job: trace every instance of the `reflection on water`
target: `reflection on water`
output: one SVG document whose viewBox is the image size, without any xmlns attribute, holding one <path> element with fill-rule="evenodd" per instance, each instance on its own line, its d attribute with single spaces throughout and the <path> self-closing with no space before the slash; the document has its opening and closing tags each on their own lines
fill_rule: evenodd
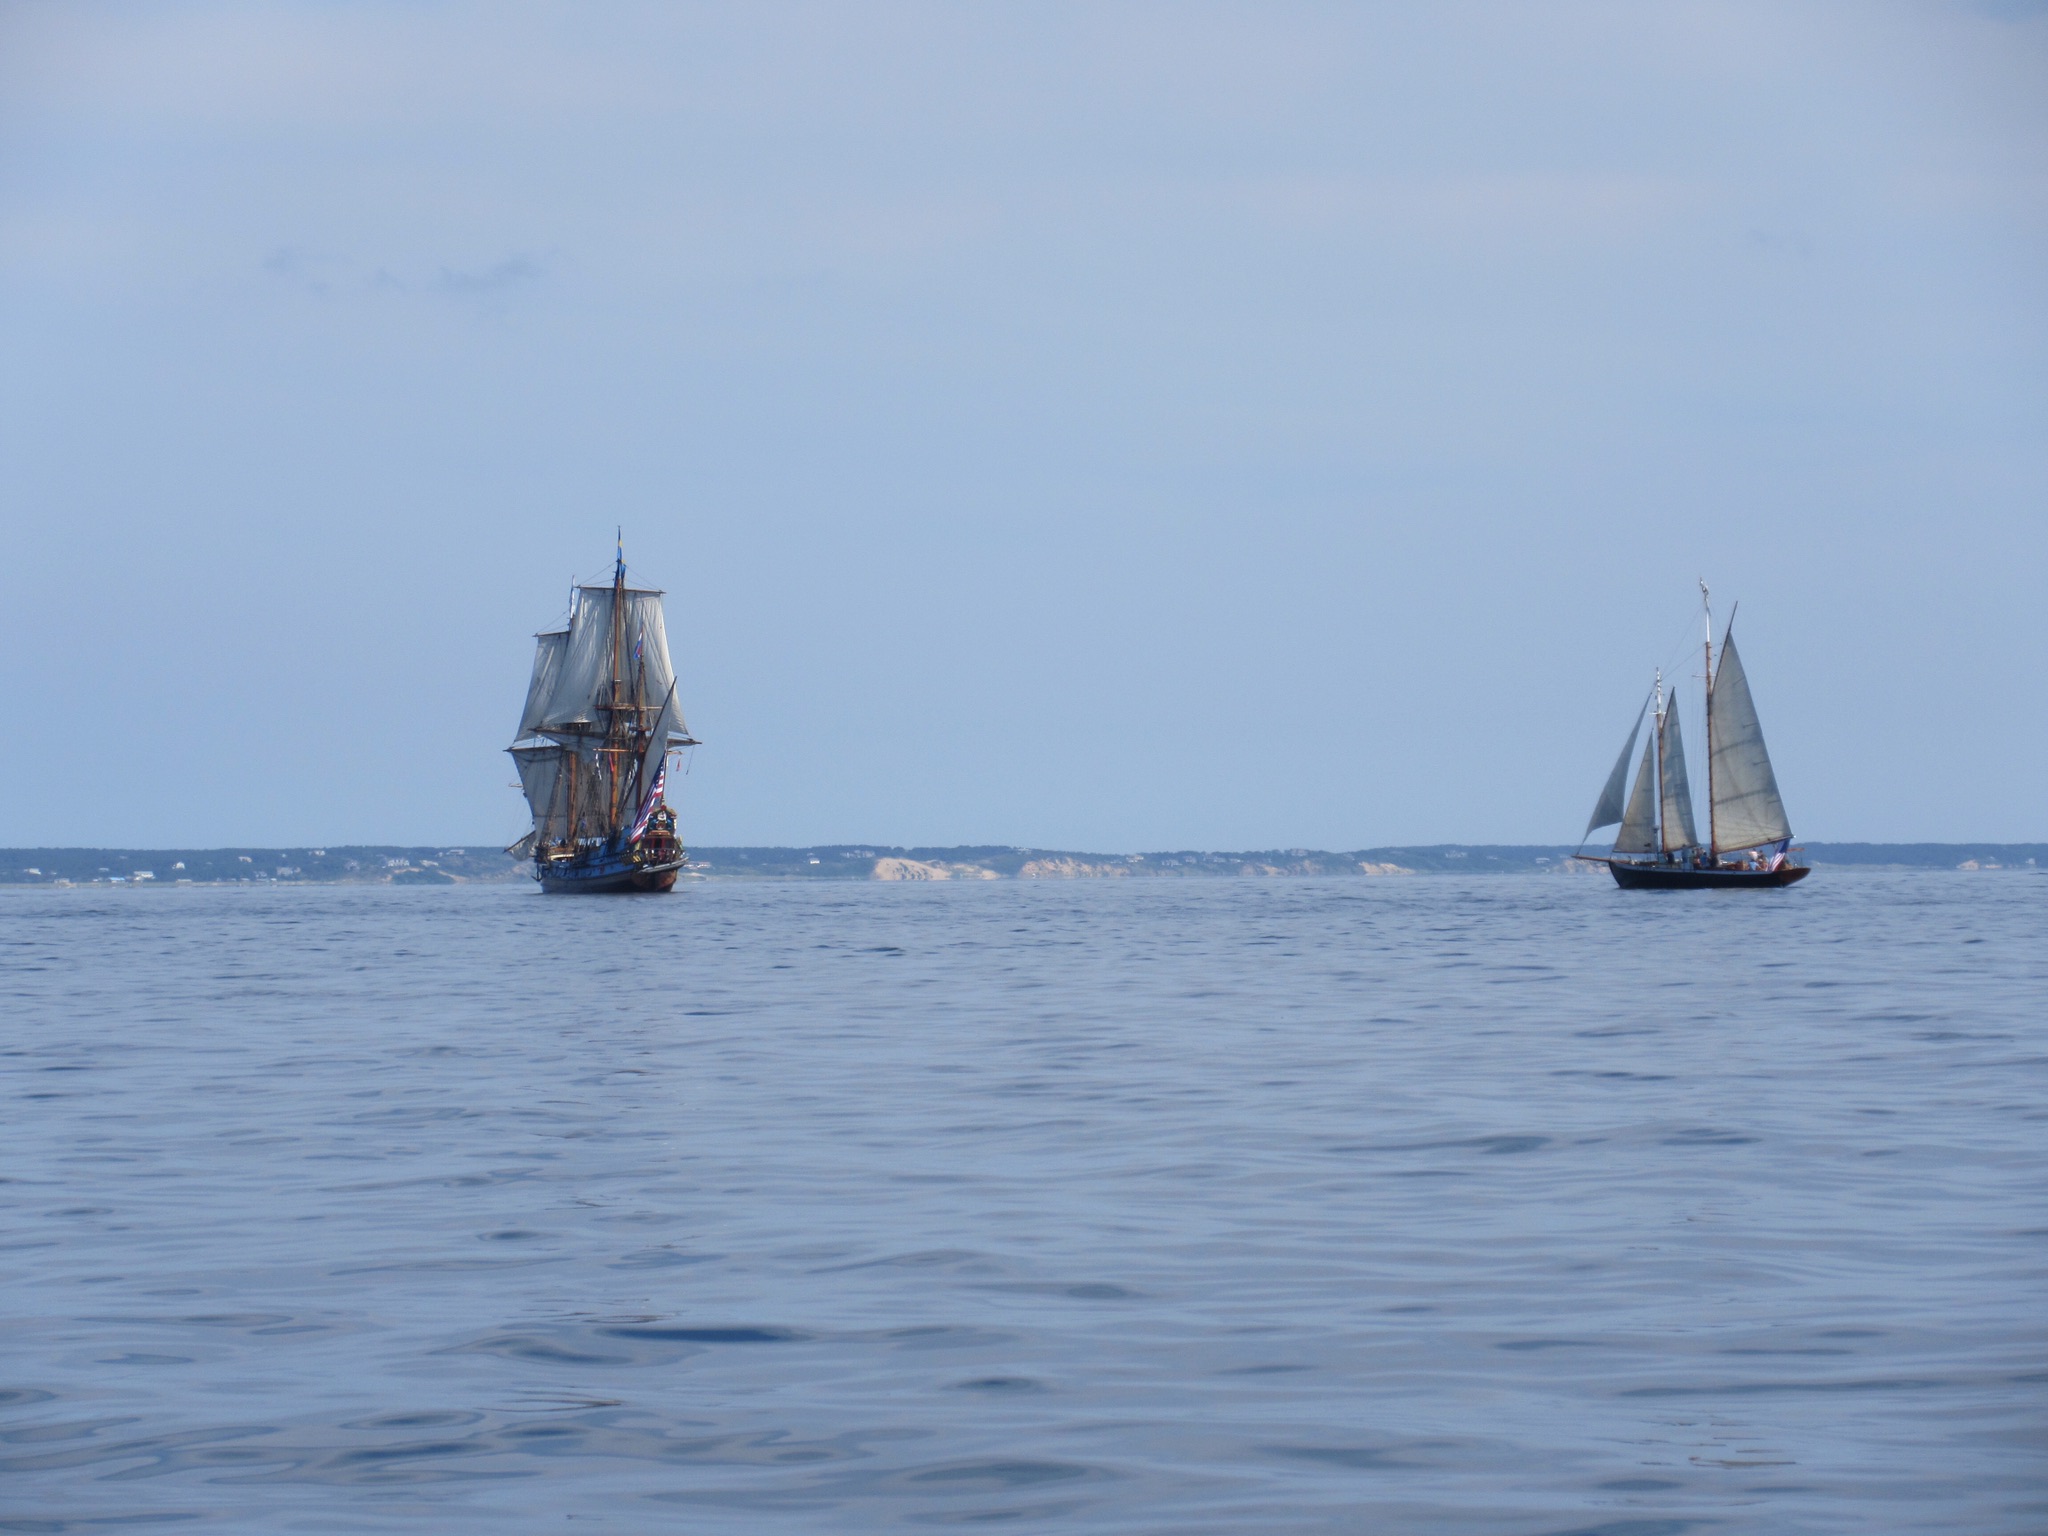
<svg viewBox="0 0 2048 1536">
<path fill-rule="evenodd" d="M 2048 1525 L 2040 1149 L 2048 1101 L 2044 882 L 2026 876 L 1823 875 L 1792 892 L 1640 895 L 1558 878 L 856 886 L 700 884 L 663 900 L 547 900 L 515 888 L 8 892 L 0 901 L 6 1156 L 0 1171 L 0 1531 L 758 1530 L 837 1531 L 992 1523 L 1086 1531 L 1599 1533 L 2028 1530 Z"/>
</svg>

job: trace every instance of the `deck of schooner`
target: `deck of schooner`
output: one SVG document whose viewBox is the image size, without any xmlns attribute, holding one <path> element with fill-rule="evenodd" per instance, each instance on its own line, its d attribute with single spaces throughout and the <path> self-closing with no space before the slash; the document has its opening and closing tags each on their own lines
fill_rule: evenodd
<svg viewBox="0 0 2048 1536">
<path fill-rule="evenodd" d="M 1661 671 L 1610 774 L 1584 833 L 1620 823 L 1609 856 L 1575 855 L 1605 863 L 1619 886 L 1630 888 L 1783 887 L 1806 877 L 1809 868 L 1789 861 L 1791 832 L 1743 666 L 1732 636 L 1733 610 L 1715 663 L 1707 585 L 1702 581 L 1706 706 L 1709 831 L 1703 842 L 1696 827 L 1675 691 L 1666 692 Z M 1645 715 L 1653 719 L 1653 733 L 1624 802 L 1624 788 Z"/>
<path fill-rule="evenodd" d="M 661 590 L 628 587 L 621 547 L 611 584 L 576 587 L 567 629 L 539 633 L 530 682 L 515 741 L 510 748 L 533 819 L 533 830 L 507 851 L 534 860 L 534 876 L 547 892 L 669 891 L 687 860 L 665 798 L 668 754 L 672 749 L 696 744 L 683 721 L 666 633 Z"/>
</svg>

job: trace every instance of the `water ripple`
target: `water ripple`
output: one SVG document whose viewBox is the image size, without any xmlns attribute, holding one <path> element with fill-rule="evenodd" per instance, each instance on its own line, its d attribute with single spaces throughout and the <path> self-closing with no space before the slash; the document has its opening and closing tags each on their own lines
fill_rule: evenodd
<svg viewBox="0 0 2048 1536">
<path fill-rule="evenodd" d="M 703 883 L 663 901 L 549 901 L 513 888 L 7 892 L 0 1096 L 9 1127 L 0 1216 L 0 1532 L 196 1526 L 211 1531 L 873 1530 L 1000 1523 L 1094 1533 L 1416 1531 L 1501 1536 L 2024 1531 L 2048 1504 L 2048 1329 L 2041 1324 L 2040 1126 L 2048 1119 L 2048 882 L 1826 873 L 1779 902 L 1634 900 L 1592 881 L 1516 879 L 823 887 Z"/>
</svg>

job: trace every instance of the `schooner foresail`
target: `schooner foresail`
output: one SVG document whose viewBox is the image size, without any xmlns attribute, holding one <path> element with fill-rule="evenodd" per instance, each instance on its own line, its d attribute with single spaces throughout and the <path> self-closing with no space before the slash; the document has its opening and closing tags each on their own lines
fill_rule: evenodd
<svg viewBox="0 0 2048 1536">
<path fill-rule="evenodd" d="M 668 891 L 686 862 L 665 797 L 667 756 L 673 748 L 695 744 L 680 714 L 660 590 L 627 587 L 622 551 L 611 584 L 575 588 L 568 628 L 538 634 L 532 672 L 512 755 L 533 820 L 533 829 L 508 851 L 533 858 L 535 877 L 546 891 Z"/>
<path fill-rule="evenodd" d="M 1602 791 L 1585 833 L 1620 823 L 1606 863 L 1618 884 L 1630 888 L 1788 885 L 1806 876 L 1808 868 L 1788 862 L 1791 832 L 1740 657 L 1732 640 L 1732 612 L 1716 667 L 1709 616 L 1705 652 L 1709 837 L 1702 843 L 1696 827 L 1675 693 L 1667 693 L 1660 672 L 1648 706 L 1653 728 L 1625 805 L 1620 794 L 1643 721 L 1642 711 Z"/>
<path fill-rule="evenodd" d="M 1614 824 L 1624 818 L 1623 795 L 1628 786 L 1628 770 L 1649 702 L 1647 697 L 1622 751 L 1617 759 L 1585 830 L 1586 837 L 1601 827 Z M 1639 783 L 1636 794 L 1640 796 L 1644 791 Z"/>
</svg>

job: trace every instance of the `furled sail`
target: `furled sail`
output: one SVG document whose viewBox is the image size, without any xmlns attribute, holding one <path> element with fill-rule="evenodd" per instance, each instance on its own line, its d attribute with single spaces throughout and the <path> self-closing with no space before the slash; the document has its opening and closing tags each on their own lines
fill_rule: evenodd
<svg viewBox="0 0 2048 1536">
<path fill-rule="evenodd" d="M 1698 846 L 1700 841 L 1696 831 L 1674 690 L 1667 702 L 1658 735 L 1662 817 L 1662 848 L 1666 851 Z"/>
<path fill-rule="evenodd" d="M 1646 747 L 1613 848 L 1617 854 L 1643 854 L 1656 852 L 1654 747 Z"/>
<path fill-rule="evenodd" d="M 607 705 L 638 705 L 643 712 L 642 724 L 659 707 L 674 680 L 659 590 L 626 589 L 622 644 L 614 657 L 615 615 L 613 587 L 580 586 L 555 683 L 536 728 L 553 733 L 580 734 L 604 728 Z M 611 699 L 615 675 L 624 688 L 619 700 Z"/>
<path fill-rule="evenodd" d="M 530 736 L 539 729 L 557 681 L 568 636 L 567 630 L 538 634 L 532 674 L 517 736 L 523 738 Z"/>
<path fill-rule="evenodd" d="M 1712 785 L 1711 823 L 1717 849 L 1738 850 L 1790 838 L 1791 832 L 1740 657 L 1732 641 L 1732 627 L 1724 639 L 1709 702 L 1709 732 Z"/>
<path fill-rule="evenodd" d="M 1585 830 L 1587 836 L 1596 829 L 1621 821 L 1624 811 L 1624 792 L 1627 785 L 1627 770 L 1639 736 L 1641 723 L 1649 702 L 1647 697 L 1622 751 L 1616 761 Z"/>
</svg>

